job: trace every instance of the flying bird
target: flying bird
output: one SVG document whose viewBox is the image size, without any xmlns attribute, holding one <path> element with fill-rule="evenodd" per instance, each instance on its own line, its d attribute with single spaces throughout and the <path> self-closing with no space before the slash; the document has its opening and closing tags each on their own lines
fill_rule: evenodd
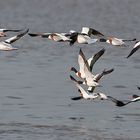
<svg viewBox="0 0 140 140">
<path fill-rule="evenodd" d="M 66 33 L 28 33 L 28 35 L 30 35 L 32 37 L 37 37 L 38 36 L 43 38 L 47 38 L 53 41 L 58 42 L 69 42 L 72 40 L 67 37 L 68 36 L 70 35 Z"/>
<path fill-rule="evenodd" d="M 73 33 L 71 33 L 70 40 L 71 38 L 70 45 L 71 47 L 74 43 L 78 42 L 76 43 L 83 44 L 92 44 L 97 42 L 98 40 L 99 39 L 94 39 L 89 36 L 86 34 L 75 32 Z"/>
<path fill-rule="evenodd" d="M 93 92 L 93 91 L 95 87 L 95 86 L 99 86 L 100 85 L 96 85 L 103 76 L 110 73 L 114 71 L 114 69 L 105 70 L 100 73 L 99 73 L 95 75 L 92 74 L 92 70 L 93 66 L 98 59 L 102 56 L 105 50 L 103 49 L 101 50 L 97 53 L 91 58 L 89 60 L 91 61 L 87 61 L 84 54 L 80 48 L 78 59 L 79 68 L 80 68 L 78 72 L 73 66 L 71 69 L 71 70 L 75 72 L 75 73 L 78 77 L 83 79 L 84 80 L 83 83 L 81 82 L 83 81 L 79 82 L 88 86 L 89 86 L 89 92 Z"/>
<path fill-rule="evenodd" d="M 18 48 L 13 47 L 11 44 L 18 40 L 26 34 L 29 30 L 30 29 L 26 29 L 25 31 L 18 34 L 10 38 L 5 40 L 5 41 L 0 42 L 0 50 L 6 51 L 17 50 Z"/>
<path fill-rule="evenodd" d="M 74 100 L 78 100 L 83 99 L 89 100 L 93 100 L 97 98 L 101 100 L 107 99 L 108 98 L 104 95 L 106 94 L 100 93 L 92 93 L 92 94 L 87 91 L 86 92 L 82 86 L 81 86 L 76 82 L 74 81 L 76 80 L 73 80 L 77 87 L 79 92 L 80 92 L 80 96 L 74 97 L 70 99 Z"/>
<path fill-rule="evenodd" d="M 90 71 L 92 72 L 93 67 L 97 60 L 104 54 L 105 50 L 106 49 L 102 49 L 87 60 L 86 59 L 86 58 L 82 50 L 83 49 L 80 49 L 78 57 L 79 71 L 75 70 L 77 69 L 73 67 L 72 66 L 71 71 L 74 71 L 77 76 L 81 78 L 85 78 L 84 69 L 84 63 L 88 63 Z"/>
<path fill-rule="evenodd" d="M 130 41 L 136 41 L 136 38 L 132 39 L 120 39 L 115 37 L 107 36 L 100 32 L 92 28 L 87 27 L 83 27 L 82 29 L 82 33 L 87 34 L 89 36 L 93 35 L 97 37 L 99 42 L 105 42 L 115 46 L 126 46 L 125 43 L 125 42 Z"/>
<path fill-rule="evenodd" d="M 85 84 L 90 87 L 88 89 L 89 92 L 93 92 L 95 88 L 96 85 L 95 82 L 98 83 L 101 78 L 105 75 L 109 74 L 115 70 L 113 69 L 105 70 L 100 73 L 99 73 L 95 75 L 92 74 L 92 70 L 93 66 L 98 59 L 104 54 L 105 50 L 106 49 L 103 49 L 101 50 L 92 57 L 87 61 L 84 54 L 80 48 L 78 59 L 79 69 L 79 71 L 77 71 L 73 66 L 71 69 L 72 72 L 73 70 L 78 77 L 83 79 L 84 80 L 83 83 L 84 84 Z M 81 84 L 82 82 L 82 81 L 80 82 Z M 95 83 L 95 87 L 94 85 Z M 91 85 L 93 86 L 90 86 Z"/>
</svg>

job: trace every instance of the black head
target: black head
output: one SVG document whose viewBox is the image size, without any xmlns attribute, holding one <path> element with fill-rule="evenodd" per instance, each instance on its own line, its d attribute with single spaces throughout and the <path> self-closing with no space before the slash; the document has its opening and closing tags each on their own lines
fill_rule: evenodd
<svg viewBox="0 0 140 140">
<path fill-rule="evenodd" d="M 133 39 L 132 40 L 132 41 L 136 41 L 138 39 L 135 38 Z"/>
<path fill-rule="evenodd" d="M 73 67 L 71 67 L 71 71 L 75 72 L 75 73 L 79 72 Z"/>
<path fill-rule="evenodd" d="M 107 40 L 103 38 L 101 38 L 100 37 L 99 42 L 106 42 Z"/>
</svg>

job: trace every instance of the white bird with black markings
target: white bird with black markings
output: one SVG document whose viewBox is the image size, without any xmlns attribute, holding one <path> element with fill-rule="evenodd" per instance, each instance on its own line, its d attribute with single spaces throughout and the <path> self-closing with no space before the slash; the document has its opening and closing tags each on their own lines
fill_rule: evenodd
<svg viewBox="0 0 140 140">
<path fill-rule="evenodd" d="M 81 58 L 83 62 L 81 63 L 83 63 L 82 66 L 82 71 L 84 72 L 82 72 L 84 76 L 84 77 L 83 80 L 84 78 L 83 84 L 84 84 L 90 87 L 95 86 L 99 86 L 99 84 L 98 83 L 94 81 L 94 76 L 89 69 L 89 66 L 87 60 L 85 59 L 85 55 L 83 53 L 81 49 L 80 50 L 79 55 L 80 53 L 80 60 Z"/>
<path fill-rule="evenodd" d="M 99 86 L 97 85 L 96 85 L 102 77 L 105 75 L 109 74 L 114 71 L 114 69 L 104 70 L 102 72 L 95 75 L 92 74 L 92 72 L 93 66 L 98 59 L 102 56 L 105 50 L 103 49 L 101 50 L 97 53 L 91 58 L 90 57 L 89 61 L 87 61 L 84 54 L 80 48 L 78 59 L 79 67 L 80 68 L 78 72 L 73 66 L 71 69 L 71 70 L 75 72 L 75 73 L 78 77 L 83 79 L 84 80 L 83 83 L 84 84 L 90 87 L 88 88 L 89 92 L 93 92 L 93 91 L 95 87 L 95 86 Z M 82 84 L 82 80 L 80 83 Z"/>
<path fill-rule="evenodd" d="M 70 36 L 70 34 L 68 33 L 28 33 L 28 35 L 30 35 L 32 37 L 37 37 L 38 36 L 43 38 L 47 38 L 53 41 L 58 42 L 69 42 L 72 40 L 70 39 L 66 36 Z"/>
<path fill-rule="evenodd" d="M 84 67 L 85 62 L 88 63 L 90 71 L 92 72 L 93 67 L 96 61 L 104 54 L 105 50 L 106 49 L 101 49 L 100 51 L 95 54 L 90 58 L 87 60 L 86 59 L 84 54 L 82 50 L 83 49 L 80 49 L 78 57 L 79 70 L 78 72 L 74 66 L 73 68 L 72 66 L 71 71 L 75 72 L 76 75 L 80 78 L 85 78 Z"/>
<path fill-rule="evenodd" d="M 114 37 L 104 35 L 104 34 L 92 28 L 88 27 L 83 27 L 82 29 L 82 33 L 87 34 L 89 36 L 93 35 L 97 37 L 99 42 L 105 42 L 115 46 L 126 46 L 125 43 L 125 42 L 132 41 L 136 41 L 136 38 L 132 39 L 122 39 Z"/>
<path fill-rule="evenodd" d="M 7 51 L 17 50 L 18 48 L 13 47 L 11 44 L 18 40 L 26 34 L 29 30 L 30 29 L 26 29 L 25 31 L 18 34 L 10 38 L 5 40 L 5 41 L 0 42 L 0 50 Z"/>
<path fill-rule="evenodd" d="M 134 46 L 133 48 L 127 57 L 128 58 L 134 54 L 140 47 L 140 41 L 137 41 Z"/>
<path fill-rule="evenodd" d="M 71 47 L 74 43 L 78 42 L 76 43 L 83 44 L 93 44 L 97 42 L 99 40 L 97 39 L 92 38 L 86 34 L 75 32 L 73 33 L 71 33 L 70 39 L 71 39 L 70 43 Z"/>
<path fill-rule="evenodd" d="M 77 87 L 79 92 L 80 92 L 80 96 L 74 97 L 70 99 L 74 100 L 78 100 L 82 99 L 91 100 L 98 99 L 102 100 L 107 99 L 106 95 L 102 93 L 90 93 L 87 91 L 85 91 L 83 87 L 78 84 L 75 80 L 75 78 L 74 80 L 72 76 L 71 75 L 71 80 L 75 82 L 73 83 L 75 83 Z"/>
</svg>

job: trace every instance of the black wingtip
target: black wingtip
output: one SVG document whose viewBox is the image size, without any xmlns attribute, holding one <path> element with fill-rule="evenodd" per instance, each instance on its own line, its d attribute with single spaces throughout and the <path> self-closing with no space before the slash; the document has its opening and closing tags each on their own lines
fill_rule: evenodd
<svg viewBox="0 0 140 140">
<path fill-rule="evenodd" d="M 132 50 L 126 58 L 128 58 L 133 55 L 134 51 Z"/>
<path fill-rule="evenodd" d="M 129 103 L 126 103 L 126 104 L 121 101 L 116 99 L 111 96 L 107 96 L 107 98 L 113 102 L 114 102 L 117 107 L 121 107 L 127 105 Z"/>
<path fill-rule="evenodd" d="M 33 33 L 28 33 L 29 36 L 34 37 L 39 36 L 37 34 Z"/>
<path fill-rule="evenodd" d="M 101 52 L 102 56 L 104 54 L 105 50 L 105 48 L 101 49 L 99 52 Z"/>
<path fill-rule="evenodd" d="M 95 57 L 99 57 L 100 58 L 105 52 L 105 48 L 102 49 L 93 56 Z"/>
<path fill-rule="evenodd" d="M 24 30 L 22 29 L 7 29 L 3 30 L 3 32 L 19 32 Z"/>
<path fill-rule="evenodd" d="M 104 75 L 112 73 L 114 70 L 114 68 L 107 70 L 105 69 L 103 72 Z"/>
<path fill-rule="evenodd" d="M 139 91 L 140 89 L 140 87 L 136 87 L 138 88 Z"/>
<path fill-rule="evenodd" d="M 74 77 L 70 75 L 70 79 L 75 82 L 79 84 L 83 84 L 83 81 L 79 81 L 74 78 Z"/>
<path fill-rule="evenodd" d="M 128 54 L 129 55 L 125 58 L 129 58 L 134 52 L 132 52 L 133 50 Z"/>
<path fill-rule="evenodd" d="M 84 98 L 80 96 L 76 97 L 71 98 L 71 100 L 80 100 Z"/>
<path fill-rule="evenodd" d="M 140 45 L 137 46 L 131 50 L 131 51 L 127 57 L 128 58 L 134 54 L 139 48 L 140 50 Z M 139 41 L 138 40 L 138 42 L 139 42 Z"/>
<path fill-rule="evenodd" d="M 70 75 L 70 79 L 75 82 L 77 82 L 77 81 L 74 77 Z"/>
<path fill-rule="evenodd" d="M 103 36 L 105 35 L 100 32 L 92 28 L 89 28 L 92 30 L 92 34 L 96 36 L 96 35 L 99 36 Z"/>
</svg>

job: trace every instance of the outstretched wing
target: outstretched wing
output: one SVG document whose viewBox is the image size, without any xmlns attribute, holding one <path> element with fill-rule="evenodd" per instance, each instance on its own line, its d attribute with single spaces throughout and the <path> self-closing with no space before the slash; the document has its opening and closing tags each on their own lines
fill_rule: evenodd
<svg viewBox="0 0 140 140">
<path fill-rule="evenodd" d="M 19 32 L 23 30 L 24 29 L 8 29 L 4 28 L 6 29 L 2 28 L 4 29 L 0 29 L 0 32 Z"/>
<path fill-rule="evenodd" d="M 105 50 L 104 48 L 102 49 L 98 52 L 95 54 L 94 55 L 94 56 L 88 59 L 88 63 L 90 68 L 90 71 L 92 71 L 94 65 L 97 60 L 104 54 Z"/>
<path fill-rule="evenodd" d="M 97 83 L 104 75 L 106 75 L 111 73 L 115 70 L 113 68 L 112 69 L 106 70 L 104 70 L 100 73 L 96 75 L 95 76 L 94 78 Z"/>
<path fill-rule="evenodd" d="M 29 30 L 30 29 L 25 29 L 27 30 L 23 32 L 18 34 L 18 35 L 12 37 L 4 41 L 6 43 L 10 44 L 16 41 L 25 35 Z"/>
<path fill-rule="evenodd" d="M 92 28 L 90 28 L 91 31 L 94 36 L 103 37 L 105 35 L 100 32 Z"/>
<path fill-rule="evenodd" d="M 79 69 L 79 70 L 83 77 L 83 74 L 85 74 L 84 69 L 84 65 L 86 65 L 89 70 L 89 66 L 85 56 L 81 48 L 79 51 L 78 59 Z"/>
<path fill-rule="evenodd" d="M 86 27 L 82 27 L 82 29 L 81 33 L 84 34 L 89 35 L 87 36 L 95 35 L 93 36 L 103 37 L 104 35 L 100 32 L 92 28 Z"/>
<path fill-rule="evenodd" d="M 132 102 L 133 101 L 128 101 L 125 103 L 122 101 L 116 99 L 110 96 L 108 96 L 106 97 L 117 105 L 115 106 L 121 107 L 126 105 Z"/>
<path fill-rule="evenodd" d="M 107 98 L 116 104 L 117 104 L 118 100 L 114 98 L 111 96 L 107 96 Z"/>
<path fill-rule="evenodd" d="M 89 70 L 89 65 L 83 52 L 81 48 L 79 52 L 78 61 L 79 65 L 81 65 L 81 62 L 83 66 L 85 64 Z"/>
<path fill-rule="evenodd" d="M 140 47 L 140 41 L 136 43 L 131 51 L 127 57 L 128 58 L 136 52 Z"/>
<path fill-rule="evenodd" d="M 52 34 L 50 33 L 28 33 L 28 35 L 30 35 L 32 37 L 40 36 L 41 37 L 46 38 L 50 37 L 48 36 Z"/>
</svg>

